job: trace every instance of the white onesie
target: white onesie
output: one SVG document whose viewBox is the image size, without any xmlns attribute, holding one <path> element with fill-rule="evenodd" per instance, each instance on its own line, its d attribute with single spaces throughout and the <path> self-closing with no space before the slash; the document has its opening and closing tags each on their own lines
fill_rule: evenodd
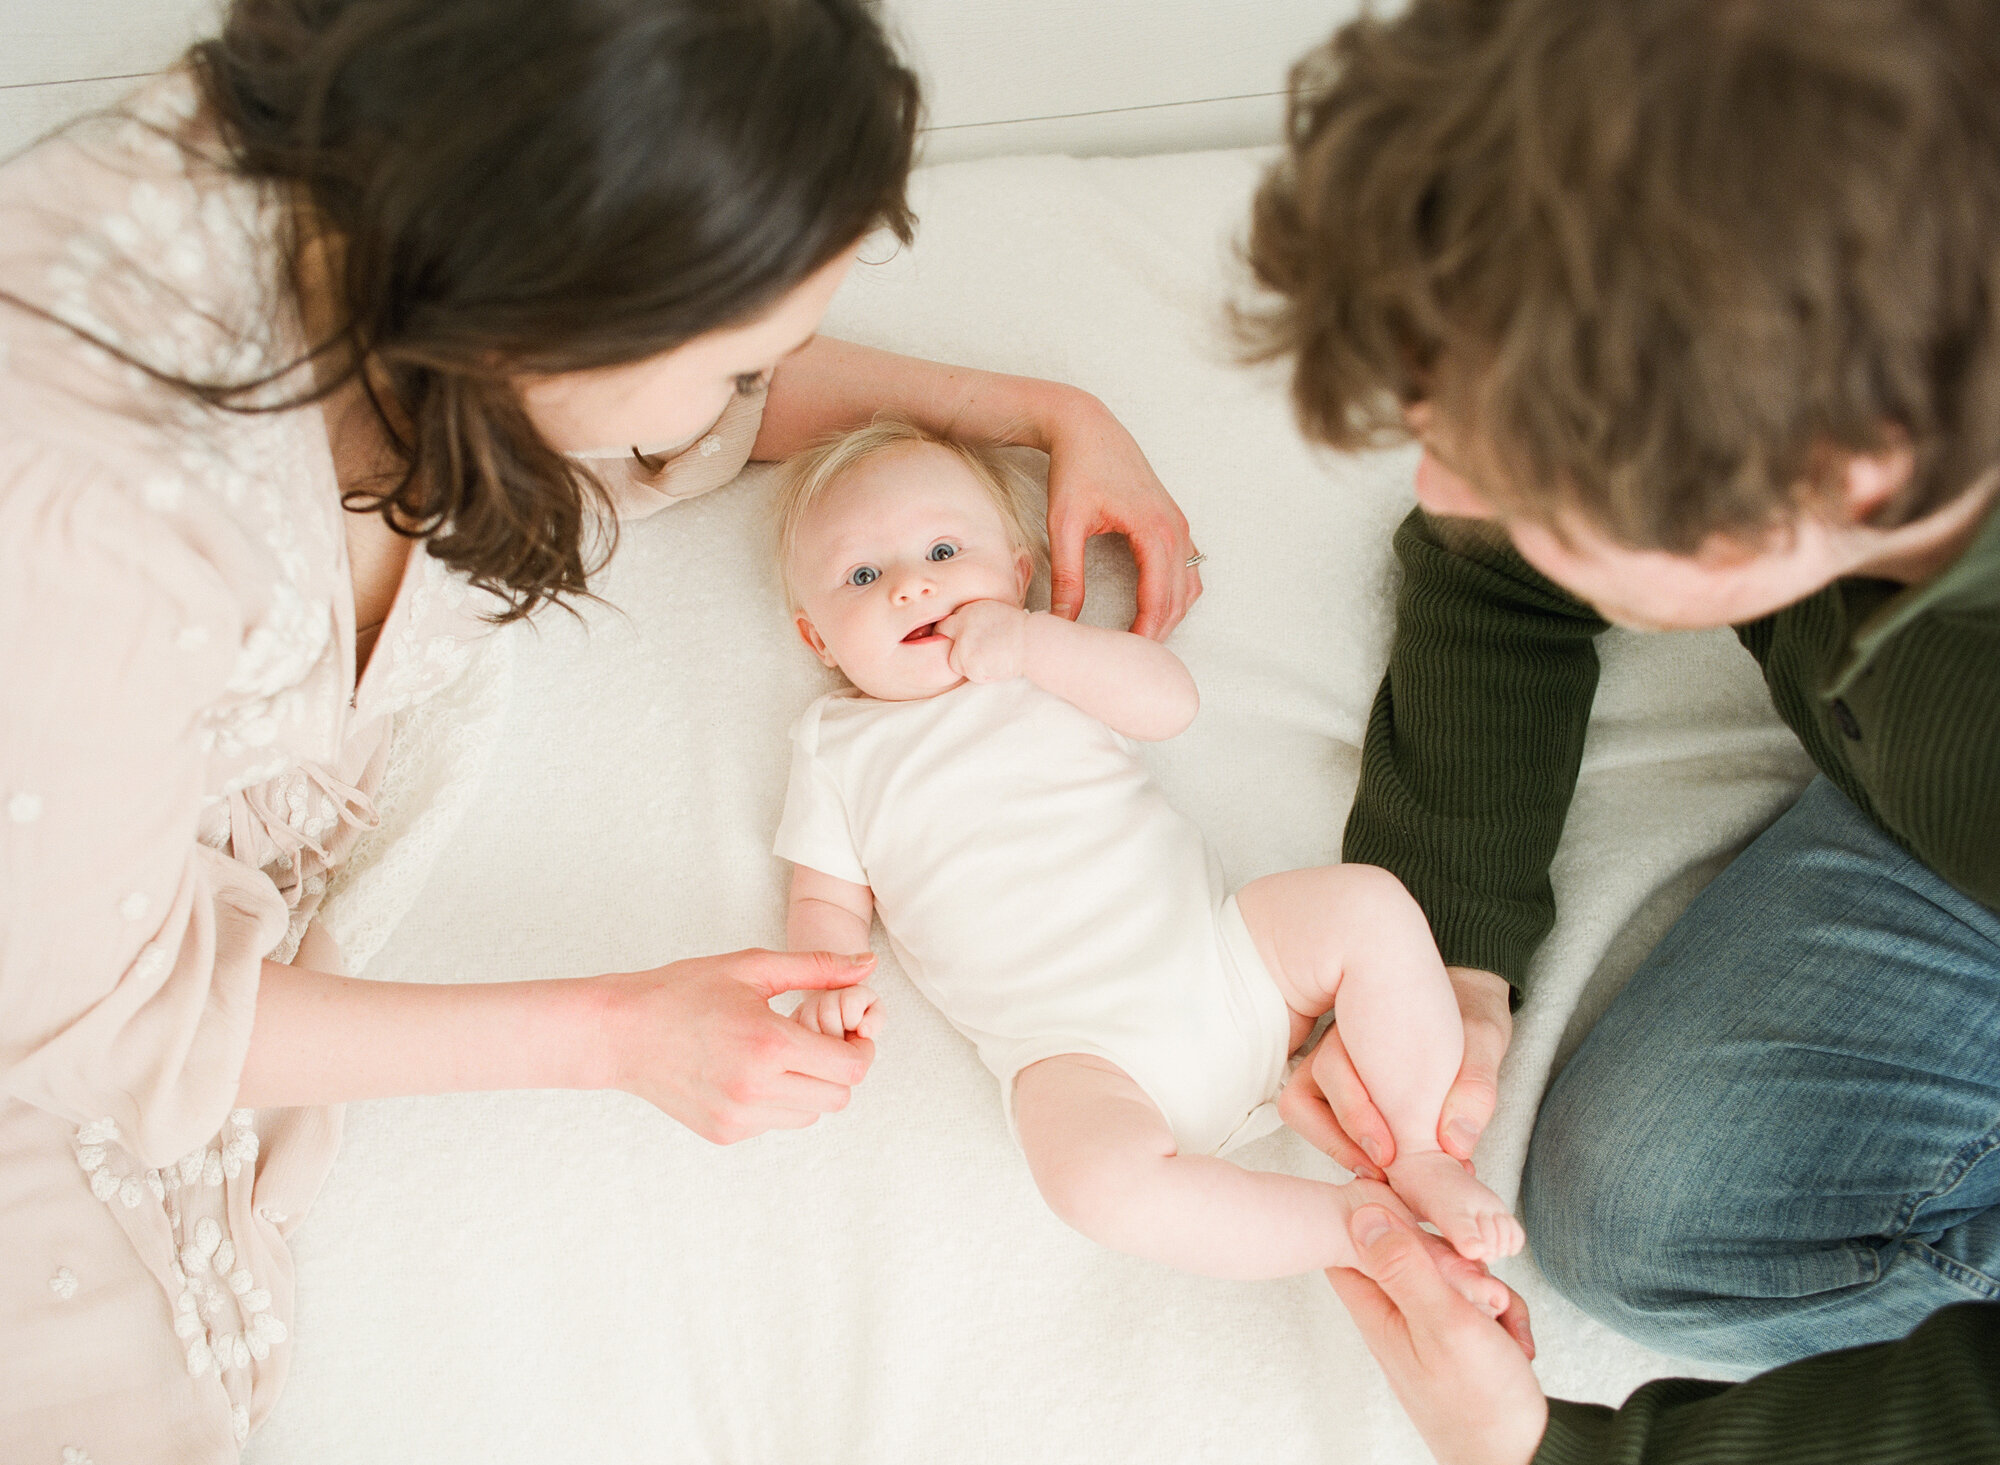
<svg viewBox="0 0 2000 1465">
<path fill-rule="evenodd" d="M 871 888 L 893 950 L 916 985 L 967 1038 L 999 1080 L 1011 1123 L 1013 1079 L 1028 1064 L 1068 1052 L 1100 1056 L 1132 1077 L 1166 1116 L 1182 1153 L 1214 1154 L 1277 1126 L 1272 1105 L 1289 1052 L 1290 1018 L 1198 828 L 1172 808 L 1123 735 L 1024 678 L 1002 683 L 966 684 L 932 698 L 890 703 L 849 691 L 819 698 L 794 727 L 795 760 L 775 853 L 789 861 Z"/>
</svg>

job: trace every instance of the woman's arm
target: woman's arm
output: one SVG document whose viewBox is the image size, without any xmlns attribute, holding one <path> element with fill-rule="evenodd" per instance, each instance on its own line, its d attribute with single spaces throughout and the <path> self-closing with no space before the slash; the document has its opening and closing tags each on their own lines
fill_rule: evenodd
<svg viewBox="0 0 2000 1465">
<path fill-rule="evenodd" d="M 706 1138 L 728 1144 L 771 1128 L 799 1128 L 842 1106 L 873 1060 L 872 1044 L 811 1033 L 770 1010 L 769 999 L 781 991 L 854 985 L 872 970 L 874 956 L 752 950 L 684 961 L 648 971 L 578 979 L 499 983 L 393 983 L 353 979 L 266 961 L 237 1102 L 246 1107 L 324 1104 L 364 1098 L 517 1088 L 619 1088 L 644 1098 Z"/>
<path fill-rule="evenodd" d="M 833 432 L 863 425 L 881 411 L 901 416 L 938 435 L 1029 446 L 1050 455 L 1048 523 L 1052 566 L 1052 608 L 1056 615 L 1073 620 L 1083 604 L 1083 549 L 1090 535 L 1115 532 L 1127 536 L 1140 572 L 1135 633 L 1160 639 L 1178 623 L 1202 592 L 1199 574 L 1185 563 L 1195 552 L 1186 521 L 1131 436 L 1103 404 L 1081 389 L 1054 382 L 958 367 L 891 353 L 821 336 L 782 361 L 773 375 L 753 459 L 785 458 Z"/>
</svg>

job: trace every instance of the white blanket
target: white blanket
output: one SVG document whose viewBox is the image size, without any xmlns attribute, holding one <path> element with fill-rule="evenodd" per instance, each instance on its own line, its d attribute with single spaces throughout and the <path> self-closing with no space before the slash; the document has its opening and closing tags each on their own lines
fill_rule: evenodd
<svg viewBox="0 0 2000 1465">
<path fill-rule="evenodd" d="M 299 1341 L 289 1391 L 246 1455 L 256 1465 L 553 1462 L 1388 1462 L 1426 1457 L 1322 1278 L 1244 1285 L 1190 1278 L 1095 1248 L 1047 1214 L 1004 1127 L 992 1079 L 884 957 L 888 1033 L 852 1108 L 813 1127 L 719 1150 L 622 1094 L 515 1093 L 355 1105 L 329 1188 L 298 1237 Z M 901 351 L 1082 383 L 1119 411 L 1193 521 L 1208 590 L 1173 642 L 1200 681 L 1205 707 L 1190 732 L 1151 751 L 1168 792 L 1208 831 L 1235 879 L 1336 859 L 1366 713 L 1385 660 L 1391 621 L 1391 530 L 1410 505 L 1410 454 L 1342 458 L 1306 448 L 1289 419 L 1281 373 L 1232 365 L 1220 317 L 1260 152 L 1119 160 L 1013 159 L 928 169 L 915 180 L 920 242 L 885 265 L 859 268 L 825 324 L 829 332 Z M 785 782 L 787 725 L 829 681 L 789 629 L 765 551 L 765 468 L 734 485 L 630 528 L 600 590 L 612 605 L 514 639 L 512 705 L 479 721 L 505 671 L 498 655 L 444 717 L 407 729 L 401 822 L 420 856 L 361 870 L 331 909 L 339 933 L 365 955 L 408 906 L 368 976 L 461 983 L 628 969 L 781 939 L 784 869 L 768 852 Z M 1770 710 L 1754 665 L 1726 633 L 1650 639 L 1612 633 L 1578 796 L 1554 873 L 1562 917 L 1538 961 L 1480 1169 L 1511 1197 L 1547 1076 L 1690 894 L 1799 790 L 1807 765 Z M 1525 1258 L 1501 1269 L 1534 1306 L 1544 1383 L 1557 1395 L 1611 1401 L 1674 1364 L 1618 1339 L 1559 1301 Z M 1094 549 L 1088 618 L 1123 623 L 1133 577 L 1120 546 Z M 1244 1163 L 1333 1177 L 1333 1166 L 1282 1133 L 1240 1152 Z"/>
</svg>

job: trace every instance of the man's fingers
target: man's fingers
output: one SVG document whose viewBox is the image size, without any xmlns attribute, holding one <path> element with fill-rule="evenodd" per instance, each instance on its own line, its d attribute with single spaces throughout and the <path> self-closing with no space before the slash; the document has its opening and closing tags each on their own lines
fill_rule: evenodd
<svg viewBox="0 0 2000 1465">
<path fill-rule="evenodd" d="M 1382 1206 L 1372 1204 L 1359 1207 L 1349 1219 L 1350 1233 L 1357 1249 L 1357 1268 L 1374 1281 L 1416 1331 L 1439 1330 L 1477 1312 L 1445 1279 L 1426 1250 L 1418 1232 Z"/>
<path fill-rule="evenodd" d="M 1462 1074 L 1448 1092 L 1440 1113 L 1439 1144 L 1446 1152 L 1469 1166 L 1479 1140 L 1497 1105 L 1497 1083 L 1482 1075 Z"/>
<path fill-rule="evenodd" d="M 1378 1172 L 1394 1161 L 1396 1150 L 1393 1135 L 1346 1052 L 1338 1027 L 1329 1025 L 1308 1063 L 1320 1092 L 1324 1094 L 1342 1131 L 1356 1144 Z"/>
<path fill-rule="evenodd" d="M 1464 1021 L 1464 1056 L 1458 1078 L 1448 1092 L 1440 1112 L 1439 1143 L 1446 1152 L 1462 1160 L 1471 1161 L 1475 1147 L 1497 1108 L 1499 1071 L 1511 1038 L 1510 989 L 1498 975 L 1471 968 L 1450 968 L 1450 975 Z"/>
<path fill-rule="evenodd" d="M 743 969 L 730 972 L 740 980 L 759 989 L 767 999 L 781 992 L 845 987 L 861 980 L 873 970 L 876 958 L 873 953 L 847 954 L 822 951 L 786 952 L 754 949 L 733 954 Z"/>
<path fill-rule="evenodd" d="M 1310 1063 L 1302 1063 L 1281 1091 L 1278 1100 L 1279 1113 L 1288 1126 L 1343 1167 L 1366 1179 L 1381 1180 L 1385 1178 L 1344 1131 L 1314 1081 Z"/>
<path fill-rule="evenodd" d="M 1527 1303 L 1509 1287 L 1509 1304 L 1497 1320 L 1530 1362 L 1534 1359 L 1537 1351 L 1532 1332 Z"/>
<path fill-rule="evenodd" d="M 1325 1275 L 1372 1350 L 1378 1352 L 1398 1321 L 1397 1311 L 1393 1303 L 1376 1283 L 1360 1272 L 1349 1268 L 1328 1268 Z"/>
</svg>

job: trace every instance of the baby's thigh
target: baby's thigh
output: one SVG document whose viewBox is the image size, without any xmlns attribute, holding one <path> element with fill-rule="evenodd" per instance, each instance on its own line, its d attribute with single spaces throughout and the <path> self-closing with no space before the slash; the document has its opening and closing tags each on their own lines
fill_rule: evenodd
<svg viewBox="0 0 2000 1465">
<path fill-rule="evenodd" d="M 1017 1136 L 1040 1192 L 1057 1213 L 1087 1233 L 1095 1229 L 1087 1221 L 1106 1208 L 1126 1204 L 1139 1189 L 1138 1177 L 1177 1153 L 1177 1143 L 1164 1114 L 1133 1078 L 1115 1064 L 1094 1055 L 1075 1053 L 1044 1059 L 1023 1069 L 1014 1079 L 1013 1112 Z"/>
</svg>

